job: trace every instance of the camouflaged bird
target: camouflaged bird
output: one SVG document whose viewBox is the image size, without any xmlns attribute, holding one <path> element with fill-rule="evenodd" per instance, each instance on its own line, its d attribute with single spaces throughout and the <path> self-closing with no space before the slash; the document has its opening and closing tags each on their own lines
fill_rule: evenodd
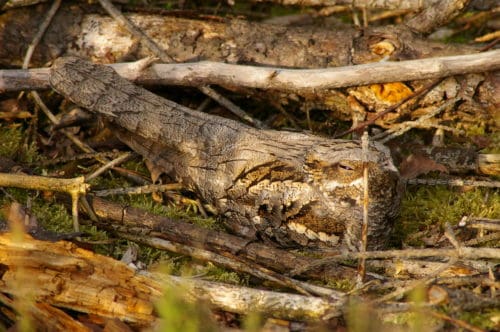
<svg viewBox="0 0 500 332">
<path fill-rule="evenodd" d="M 232 120 L 195 111 L 158 96 L 123 79 L 112 68 L 91 63 L 75 57 L 68 57 L 55 60 L 50 73 L 50 83 L 55 90 L 75 103 L 105 117 L 120 139 L 159 168 L 198 194 L 200 198 L 214 207 L 232 231 L 245 237 L 271 240 L 282 246 L 323 246 L 357 251 L 360 245 L 363 205 L 363 164 L 361 143 L 357 141 L 331 139 L 303 133 L 256 129 Z M 366 157 L 369 170 L 369 215 L 368 248 L 375 249 L 385 245 L 400 204 L 400 179 L 387 148 L 377 143 L 371 143 Z"/>
</svg>

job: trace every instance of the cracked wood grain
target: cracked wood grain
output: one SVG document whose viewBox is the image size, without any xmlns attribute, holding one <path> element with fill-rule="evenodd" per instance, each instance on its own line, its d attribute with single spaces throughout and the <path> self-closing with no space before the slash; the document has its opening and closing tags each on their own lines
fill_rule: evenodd
<svg viewBox="0 0 500 332">
<path fill-rule="evenodd" d="M 216 208 L 232 231 L 243 236 L 274 241 L 283 246 L 327 246 L 358 250 L 362 217 L 362 155 L 360 143 L 356 141 L 336 140 L 295 132 L 255 129 L 235 121 L 195 111 L 158 96 L 123 79 L 111 68 L 90 63 L 75 57 L 66 57 L 55 61 L 50 74 L 50 83 L 55 90 L 75 103 L 107 118 L 121 140 L 196 193 L 204 200 Z M 400 178 L 387 149 L 380 144 L 372 143 L 368 153 L 370 205 L 369 248 L 380 248 L 384 246 L 392 226 L 392 220 L 398 214 L 400 197 Z"/>
</svg>

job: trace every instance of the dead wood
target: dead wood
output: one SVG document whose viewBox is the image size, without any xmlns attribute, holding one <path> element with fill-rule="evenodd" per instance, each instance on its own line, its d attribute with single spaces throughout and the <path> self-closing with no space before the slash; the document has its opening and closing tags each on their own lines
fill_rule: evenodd
<svg viewBox="0 0 500 332">
<path fill-rule="evenodd" d="M 500 49 L 483 53 L 455 56 L 393 62 L 381 62 L 368 64 L 322 69 L 290 69 L 274 67 L 262 67 L 243 65 L 238 65 L 208 61 L 177 64 L 154 64 L 146 68 L 139 65 L 141 61 L 130 63 L 116 63 L 109 66 L 114 69 L 123 77 L 135 83 L 143 85 L 171 85 L 198 86 L 214 84 L 234 89 L 241 87 L 256 89 L 270 89 L 289 92 L 311 92 L 316 90 L 346 87 L 379 83 L 384 83 L 446 77 L 461 74 L 500 70 Z M 16 91 L 29 89 L 34 90 L 46 89 L 50 86 L 48 82 L 48 69 L 42 68 L 27 70 L 0 70 L 0 91 Z"/>
<path fill-rule="evenodd" d="M 288 27 L 235 20 L 193 20 L 157 15 L 132 14 L 127 17 L 157 44 L 165 48 L 169 56 L 177 62 L 207 60 L 233 63 L 296 68 L 322 68 L 376 62 L 386 58 L 392 61 L 476 53 L 478 49 L 470 46 L 435 43 L 420 39 L 402 26 L 370 27 L 361 32 L 351 28 L 333 29 L 323 29 L 315 27 Z M 81 4 L 63 4 L 33 56 L 32 63 L 38 66 L 52 60 L 55 56 L 70 53 L 103 62 L 114 62 L 141 58 L 152 54 L 140 41 L 123 32 L 118 22 L 108 17 L 96 14 L 97 9 Z M 372 117 L 373 112 L 381 112 L 426 84 L 420 80 L 407 83 L 390 83 L 350 88 L 346 90 L 329 89 L 298 93 L 271 91 L 263 92 L 241 87 L 235 88 L 238 92 L 271 102 L 279 108 L 300 106 L 301 110 L 326 109 L 333 111 L 332 115 L 342 120 L 362 121 Z M 495 126 L 495 106 L 498 102 L 498 76 L 494 73 L 487 75 L 467 75 L 464 79 L 449 78 L 433 89 L 424 98 L 406 103 L 397 109 L 399 114 L 378 118 L 375 124 L 386 127 L 402 116 L 413 118 L 428 111 L 429 107 L 441 103 L 445 95 L 452 98 L 465 89 L 472 92 L 455 111 L 445 113 L 443 120 L 452 123 L 459 120 L 464 126 L 475 126 L 479 118 L 487 126 Z M 37 7 L 11 10 L 0 16 L 3 30 L 0 36 L 0 61 L 3 66 L 21 65 L 25 50 L 18 45 L 28 45 L 39 25 L 37 12 L 46 9 L 43 5 Z"/>
<path fill-rule="evenodd" d="M 470 0 L 452 0 L 448 1 L 436 1 L 429 5 L 414 17 L 405 22 L 408 27 L 414 31 L 426 34 L 430 33 L 437 28 L 450 22 L 462 12 L 467 6 Z"/>
<path fill-rule="evenodd" d="M 256 0 L 256 2 L 263 1 L 272 2 L 284 5 L 317 6 L 327 6 L 346 5 L 352 8 L 358 8 L 366 11 L 376 9 L 388 9 L 409 10 L 420 11 L 405 21 L 405 24 L 414 31 L 420 33 L 429 33 L 437 28 L 450 22 L 467 7 L 469 0 L 454 0 L 444 1 L 428 0 L 424 1 L 418 0 L 395 0 L 389 1 L 377 0 L 373 1 L 363 0 L 307 0 Z"/>
<path fill-rule="evenodd" d="M 283 293 L 279 293 L 198 280 L 155 274 L 140 274 L 118 261 L 77 247 L 72 243 L 61 241 L 53 243 L 35 240 L 28 236 L 16 236 L 11 233 L 1 233 L 0 238 L 0 262 L 4 268 L 0 281 L 0 291 L 20 297 L 19 289 L 28 292 L 32 301 L 41 301 L 59 307 L 110 318 L 118 318 L 135 326 L 144 327 L 153 326 L 157 320 L 153 302 L 161 296 L 163 291 L 169 291 L 167 286 L 185 289 L 189 298 L 206 300 L 212 307 L 238 313 L 246 313 L 257 310 L 269 316 L 292 320 L 313 320 L 340 315 L 345 302 Z"/>
<path fill-rule="evenodd" d="M 378 61 L 389 55 L 392 61 L 473 53 L 479 49 L 462 45 L 457 46 L 425 41 L 417 37 L 403 27 L 392 26 L 368 28 L 363 32 L 347 27 L 340 31 L 313 27 L 285 27 L 276 25 L 253 23 L 240 20 L 196 20 L 157 15 L 129 14 L 128 18 L 159 45 L 165 47 L 169 55 L 177 62 L 200 60 L 208 60 L 235 63 L 253 63 L 261 65 L 300 68 L 318 68 L 356 64 Z M 124 33 L 118 22 L 109 17 L 91 13 L 97 11 L 96 7 L 68 3 L 62 5 L 32 59 L 32 64 L 39 66 L 51 60 L 56 56 L 69 53 L 92 59 L 99 59 L 103 62 L 117 62 L 129 59 L 143 58 L 153 54 L 137 40 L 132 39 L 128 33 Z M 45 11 L 46 5 L 9 10 L 0 17 L 2 24 L 1 42 L 4 47 L 0 51 L 1 64 L 11 66 L 21 64 L 25 51 L 23 47 L 30 44 L 42 18 L 35 13 Z"/>
<path fill-rule="evenodd" d="M 91 207 L 100 220 L 95 224 L 100 228 L 112 231 L 117 231 L 125 235 L 139 235 L 166 240 L 183 245 L 210 251 L 217 254 L 232 257 L 238 257 L 242 260 L 266 267 L 270 269 L 286 275 L 298 266 L 310 265 L 312 258 L 295 254 L 291 251 L 279 249 L 259 242 L 250 242 L 246 239 L 223 232 L 205 229 L 180 220 L 173 220 L 169 218 L 152 214 L 139 208 L 126 207 L 116 203 L 98 198 L 94 198 L 89 202 Z M 302 277 L 318 279 L 343 278 L 353 277 L 353 270 L 335 264 L 316 269 L 309 270 Z"/>
<path fill-rule="evenodd" d="M 0 289 L 4 292 L 19 296 L 15 290 L 30 291 L 30 296 L 35 301 L 42 301 L 49 304 L 78 311 L 96 314 L 105 317 L 117 317 L 123 320 L 144 326 L 150 325 L 155 319 L 152 297 L 160 297 L 163 288 L 160 283 L 151 282 L 148 278 L 138 275 L 125 265 L 107 257 L 101 256 L 79 248 L 71 243 L 62 241 L 54 243 L 35 240 L 28 236 L 16 236 L 10 233 L 2 233 L 0 237 L 0 260 L 4 270 L 0 283 Z"/>
</svg>

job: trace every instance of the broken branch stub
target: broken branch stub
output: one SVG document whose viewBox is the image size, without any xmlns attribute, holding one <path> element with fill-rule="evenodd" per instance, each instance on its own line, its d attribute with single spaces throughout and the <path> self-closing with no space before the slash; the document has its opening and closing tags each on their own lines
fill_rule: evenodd
<svg viewBox="0 0 500 332">
<path fill-rule="evenodd" d="M 255 129 L 235 121 L 197 112 L 160 97 L 123 79 L 113 69 L 72 57 L 56 59 L 50 74 L 51 85 L 57 91 L 79 105 L 104 116 L 116 130 L 118 137 L 136 151 L 149 159 L 164 171 L 196 192 L 223 215 L 229 228 L 242 236 L 267 238 L 285 246 L 291 245 L 341 247 L 358 251 L 362 223 L 363 169 L 362 149 L 359 141 L 336 140 L 300 133 Z M 384 246 L 392 226 L 392 220 L 399 212 L 400 192 L 400 179 L 387 148 L 377 143 L 371 143 L 367 155 L 369 171 L 370 194 L 368 248 L 380 248 Z"/>
</svg>

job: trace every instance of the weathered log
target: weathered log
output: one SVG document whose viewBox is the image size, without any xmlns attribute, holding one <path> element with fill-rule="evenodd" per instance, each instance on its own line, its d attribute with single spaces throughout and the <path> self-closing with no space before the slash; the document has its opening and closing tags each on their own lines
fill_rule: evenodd
<svg viewBox="0 0 500 332">
<path fill-rule="evenodd" d="M 249 238 L 261 237 L 273 240 L 283 245 L 313 245 L 342 246 L 354 251 L 359 248 L 362 217 L 363 188 L 362 184 L 364 157 L 369 168 L 370 219 L 369 234 L 369 248 L 379 248 L 385 246 L 392 224 L 392 220 L 398 213 L 400 200 L 399 175 L 391 160 L 388 148 L 373 142 L 364 156 L 359 141 L 334 140 L 300 133 L 269 130 L 258 130 L 234 121 L 197 112 L 160 97 L 125 80 L 109 67 L 98 65 L 73 57 L 57 59 L 51 70 L 50 81 L 54 89 L 72 101 L 94 112 L 104 115 L 116 127 L 119 138 L 163 170 L 194 191 L 226 217 L 227 225 L 235 232 Z"/>
<path fill-rule="evenodd" d="M 330 317 L 339 316 L 346 303 L 345 298 L 336 300 L 259 290 L 188 278 L 137 272 L 123 263 L 78 247 L 72 243 L 64 241 L 50 242 L 36 240 L 27 235 L 7 233 L 0 233 L 0 264 L 2 271 L 0 278 L 0 291 L 19 297 L 25 295 L 21 300 L 44 302 L 59 307 L 109 318 L 117 318 L 137 327 L 151 327 L 159 320 L 153 304 L 164 293 L 180 288 L 186 291 L 185 297 L 192 300 L 200 299 L 206 301 L 211 307 L 244 314 L 255 311 L 263 312 L 268 316 L 292 320 L 317 320 L 326 316 Z"/>
<path fill-rule="evenodd" d="M 156 14 L 133 13 L 126 15 L 132 22 L 159 45 L 177 62 L 208 60 L 233 63 L 300 68 L 319 68 L 357 64 L 379 61 L 387 57 L 392 61 L 442 56 L 477 53 L 478 47 L 430 42 L 420 38 L 403 26 L 369 27 L 362 31 L 345 25 L 340 29 L 325 29 L 311 26 L 301 27 L 290 27 L 231 19 L 188 19 Z M 31 64 L 40 66 L 60 55 L 71 54 L 105 62 L 117 62 L 146 57 L 154 54 L 122 28 L 113 18 L 100 14 L 99 8 L 69 1 L 62 5 L 32 57 Z M 37 30 L 47 6 L 43 5 L 9 10 L 0 16 L 0 65 L 6 66 L 21 65 L 26 50 Z"/>
<path fill-rule="evenodd" d="M 117 203 L 95 197 L 89 201 L 90 207 L 101 220 L 93 223 L 99 228 L 122 234 L 146 236 L 165 240 L 187 246 L 210 251 L 222 255 L 235 256 L 245 262 L 250 262 L 287 275 L 298 266 L 305 266 L 310 264 L 314 259 L 258 242 L 252 242 L 230 234 L 220 231 L 206 229 L 181 220 L 175 220 L 162 216 L 155 215 L 141 209 L 123 206 Z M 308 270 L 306 274 L 299 276 L 319 280 L 329 280 L 355 277 L 355 270 L 336 264 L 332 264 L 315 270 Z M 186 252 L 177 252 L 182 254 Z"/>
</svg>

